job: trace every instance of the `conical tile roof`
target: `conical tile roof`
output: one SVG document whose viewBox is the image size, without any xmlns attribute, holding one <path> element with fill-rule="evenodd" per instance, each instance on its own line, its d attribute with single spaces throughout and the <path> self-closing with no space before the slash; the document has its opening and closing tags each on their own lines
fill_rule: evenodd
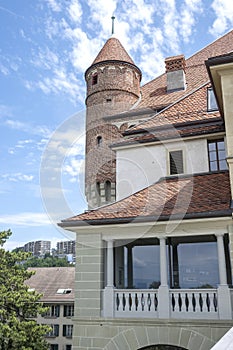
<svg viewBox="0 0 233 350">
<path fill-rule="evenodd" d="M 118 39 L 114 37 L 110 37 L 107 41 L 97 56 L 92 64 L 93 65 L 104 61 L 108 61 L 110 60 L 126 62 L 135 65 L 135 64 L 122 45 Z"/>
</svg>

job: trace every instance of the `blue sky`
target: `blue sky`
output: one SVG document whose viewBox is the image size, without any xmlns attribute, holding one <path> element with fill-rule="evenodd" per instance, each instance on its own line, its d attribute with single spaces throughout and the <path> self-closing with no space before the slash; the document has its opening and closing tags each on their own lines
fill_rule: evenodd
<svg viewBox="0 0 233 350">
<path fill-rule="evenodd" d="M 84 72 L 92 62 L 105 42 L 111 36 L 111 15 L 115 14 L 115 33 L 143 73 L 143 84 L 164 72 L 164 58 L 182 53 L 188 57 L 231 29 L 233 25 L 233 4 L 228 0 L 107 0 L 0 0 L 0 122 L 1 134 L 0 159 L 1 163 L 0 174 L 0 230 L 10 229 L 14 232 L 7 245 L 9 249 L 37 239 L 61 240 L 75 237 L 55 226 L 61 219 L 82 212 L 86 207 L 83 190 L 84 149 L 85 135 L 84 131 L 85 111 L 85 89 Z"/>
</svg>

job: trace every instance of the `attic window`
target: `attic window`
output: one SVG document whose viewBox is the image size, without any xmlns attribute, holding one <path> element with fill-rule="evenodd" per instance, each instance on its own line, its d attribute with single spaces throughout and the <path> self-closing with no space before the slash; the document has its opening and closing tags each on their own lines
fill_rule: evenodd
<svg viewBox="0 0 233 350">
<path fill-rule="evenodd" d="M 58 289 L 56 293 L 57 294 L 70 294 L 72 291 L 72 289 Z"/>
<path fill-rule="evenodd" d="M 177 150 L 179 151 L 171 151 L 169 154 L 170 171 L 170 175 L 181 174 L 184 172 L 183 161 L 183 154 L 182 150 Z"/>
<path fill-rule="evenodd" d="M 92 78 L 92 85 L 96 85 L 98 82 L 98 74 L 97 73 L 93 75 Z"/>
<path fill-rule="evenodd" d="M 208 103 L 207 109 L 208 107 L 208 111 L 214 111 L 218 110 L 217 102 L 215 96 L 214 92 L 212 88 L 208 88 L 207 105 Z"/>
</svg>

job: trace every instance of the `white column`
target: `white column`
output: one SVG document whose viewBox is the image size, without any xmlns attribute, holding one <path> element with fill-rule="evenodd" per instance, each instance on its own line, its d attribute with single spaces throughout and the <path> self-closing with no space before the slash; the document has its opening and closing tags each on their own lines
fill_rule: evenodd
<svg viewBox="0 0 233 350">
<path fill-rule="evenodd" d="M 160 276 L 161 286 L 166 286 L 168 285 L 167 276 L 167 263 L 166 246 L 166 239 L 164 238 L 160 238 Z"/>
<path fill-rule="evenodd" d="M 158 290 L 158 316 L 159 318 L 168 319 L 170 315 L 169 293 L 169 292 L 167 276 L 167 264 L 166 243 L 166 237 L 159 238 L 160 242 L 160 278 L 161 284 Z"/>
<path fill-rule="evenodd" d="M 226 262 L 224 248 L 223 235 L 224 234 L 218 234 L 216 235 L 217 239 L 217 243 L 218 257 L 219 275 L 220 285 L 227 285 L 227 281 Z"/>
<path fill-rule="evenodd" d="M 226 262 L 225 255 L 223 238 L 223 234 L 216 234 L 217 240 L 218 258 L 219 272 L 219 276 L 220 284 L 218 288 L 218 300 L 219 318 L 224 320 L 225 319 L 232 319 L 232 312 L 230 290 L 227 284 Z"/>
<path fill-rule="evenodd" d="M 109 240 L 108 242 L 107 240 L 107 287 L 113 287 L 114 285 L 114 270 L 113 253 L 113 240 Z"/>
<path fill-rule="evenodd" d="M 104 290 L 103 297 L 103 317 L 107 317 L 112 318 L 114 317 L 114 305 L 115 307 L 114 300 L 114 268 L 113 251 L 113 247 L 114 243 L 113 240 L 108 240 L 107 243 L 107 284 Z"/>
</svg>

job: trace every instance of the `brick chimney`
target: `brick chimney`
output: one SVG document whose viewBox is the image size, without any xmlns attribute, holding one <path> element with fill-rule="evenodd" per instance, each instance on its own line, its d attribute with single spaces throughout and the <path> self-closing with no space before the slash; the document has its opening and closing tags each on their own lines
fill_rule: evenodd
<svg viewBox="0 0 233 350">
<path fill-rule="evenodd" d="M 178 90 L 183 90 L 186 88 L 185 71 L 185 59 L 184 55 L 179 55 L 177 56 L 169 57 L 165 59 L 165 63 L 167 79 L 167 92 L 170 92 Z"/>
</svg>

